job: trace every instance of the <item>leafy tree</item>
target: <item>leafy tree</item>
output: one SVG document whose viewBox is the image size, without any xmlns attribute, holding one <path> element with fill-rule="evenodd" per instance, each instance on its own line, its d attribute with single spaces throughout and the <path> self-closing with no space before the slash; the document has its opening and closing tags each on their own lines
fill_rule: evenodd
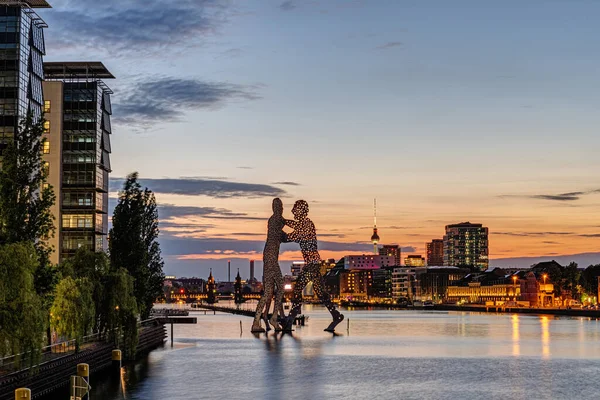
<svg viewBox="0 0 600 400">
<path fill-rule="evenodd" d="M 30 366 L 34 365 L 38 361 L 43 340 L 46 320 L 40 297 L 35 291 L 34 282 L 34 274 L 39 265 L 35 248 L 32 243 L 0 244 L 0 355 L 13 355 L 25 353 Z"/>
<path fill-rule="evenodd" d="M 93 332 L 100 331 L 101 316 L 107 312 L 103 307 L 105 294 L 107 286 L 106 278 L 110 271 L 110 262 L 107 255 L 103 252 L 95 252 L 85 248 L 80 248 L 73 256 L 66 259 L 62 262 L 58 268 L 63 277 L 71 277 L 75 279 L 87 278 L 92 288 L 92 296 L 95 312 L 95 316 L 93 320 Z"/>
<path fill-rule="evenodd" d="M 106 285 L 106 290 L 104 298 L 102 319 L 101 322 L 102 331 L 108 333 L 109 339 L 114 342 L 117 346 L 123 348 L 126 357 L 130 358 L 134 358 L 138 337 L 137 317 L 138 312 L 136 300 L 134 294 L 134 286 L 133 279 L 126 269 L 122 268 L 116 271 L 112 271 L 105 279 Z"/>
<path fill-rule="evenodd" d="M 562 271 L 563 285 L 563 289 L 570 290 L 573 297 L 574 298 L 578 297 L 578 292 L 577 288 L 580 278 L 581 273 L 578 268 L 578 263 L 572 262 Z"/>
<path fill-rule="evenodd" d="M 78 351 L 82 337 L 91 332 L 95 313 L 93 299 L 93 287 L 87 278 L 74 279 L 69 276 L 60 281 L 56 288 L 56 295 L 51 310 L 52 324 L 58 334 L 66 339 L 76 338 L 76 351 Z"/>
<path fill-rule="evenodd" d="M 581 284 L 584 290 L 587 294 L 595 297 L 598 293 L 598 276 L 600 276 L 600 264 L 595 265 L 591 265 L 585 269 L 581 275 Z"/>
<path fill-rule="evenodd" d="M 163 295 L 162 288 L 164 277 L 163 270 L 163 263 L 159 244 L 157 240 L 159 234 L 157 205 L 153 192 L 146 188 L 142 190 L 141 186 L 138 182 L 138 173 L 132 173 L 127 178 L 123 187 L 123 191 L 119 193 L 119 202 L 115 209 L 112 221 L 113 226 L 109 234 L 109 250 L 112 268 L 125 268 L 134 279 L 134 292 L 142 319 L 148 318 L 155 300 Z"/>
<path fill-rule="evenodd" d="M 21 122 L 18 132 L 13 141 L 9 143 L 2 155 L 2 167 L 0 171 L 0 243 L 33 242 L 39 255 L 40 267 L 50 265 L 49 256 L 52 250 L 47 242 L 55 234 L 54 217 L 50 209 L 55 202 L 55 195 L 51 186 L 46 184 L 48 172 L 42 159 L 44 120 L 35 121 L 31 112 Z"/>
</svg>

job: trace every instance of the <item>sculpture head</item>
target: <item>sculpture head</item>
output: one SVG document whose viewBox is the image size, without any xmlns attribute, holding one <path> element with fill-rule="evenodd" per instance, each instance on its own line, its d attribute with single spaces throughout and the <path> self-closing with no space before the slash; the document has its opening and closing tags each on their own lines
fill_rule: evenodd
<svg viewBox="0 0 600 400">
<path fill-rule="evenodd" d="M 273 213 L 280 216 L 283 215 L 283 205 L 282 201 L 278 198 L 274 198 L 272 204 Z"/>
<path fill-rule="evenodd" d="M 305 218 L 308 214 L 309 211 L 309 207 L 307 202 L 303 200 L 298 200 L 294 205 L 292 212 L 297 221 L 298 220 Z"/>
</svg>

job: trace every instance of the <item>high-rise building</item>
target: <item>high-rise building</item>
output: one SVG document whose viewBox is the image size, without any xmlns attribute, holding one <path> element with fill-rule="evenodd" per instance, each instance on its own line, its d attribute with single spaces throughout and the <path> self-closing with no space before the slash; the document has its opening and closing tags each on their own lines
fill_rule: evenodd
<svg viewBox="0 0 600 400">
<path fill-rule="evenodd" d="M 254 260 L 250 260 L 250 279 L 248 280 L 253 281 L 255 278 L 255 272 L 254 268 L 255 268 L 254 264 Z"/>
<path fill-rule="evenodd" d="M 488 228 L 481 225 L 483 224 L 473 224 L 468 221 L 463 223 L 455 224 L 446 226 L 446 233 L 444 237 L 444 265 L 448 266 L 471 267 L 475 267 L 481 270 L 487 270 L 489 265 L 488 252 Z"/>
<path fill-rule="evenodd" d="M 42 82 L 44 78 L 43 59 L 45 48 L 43 29 L 48 27 L 41 17 L 36 13 L 35 9 L 52 7 L 44 0 L 3 0 L 0 4 L 0 154 L 13 139 L 21 119 L 31 112 L 37 121 L 41 118 L 44 105 Z"/>
<path fill-rule="evenodd" d="M 52 62 L 43 64 L 46 79 L 43 83 L 47 146 L 44 150 L 44 159 L 48 166 L 49 174 L 49 182 L 54 188 L 57 198 L 53 211 L 58 228 L 53 243 L 56 250 L 52 262 L 58 262 L 74 254 L 78 249 L 83 247 L 95 251 L 107 250 L 108 217 L 108 186 L 111 169 L 110 158 L 111 149 L 110 138 L 112 132 L 110 118 L 112 112 L 110 96 L 112 92 L 103 80 L 115 78 L 101 62 Z"/>
<path fill-rule="evenodd" d="M 408 267 L 424 267 L 425 265 L 425 258 L 424 258 L 420 255 L 408 255 L 405 259 L 405 265 Z"/>
<path fill-rule="evenodd" d="M 379 269 L 385 267 L 393 266 L 395 263 L 394 256 L 372 255 L 366 255 L 348 255 L 343 258 L 344 266 L 346 270 L 368 270 Z"/>
<path fill-rule="evenodd" d="M 394 266 L 400 266 L 401 264 L 401 249 L 399 245 L 383 245 L 379 250 L 379 255 L 393 257 L 395 263 Z"/>
<path fill-rule="evenodd" d="M 444 266 L 444 247 L 443 243 L 444 243 L 443 239 L 433 239 L 432 241 L 426 244 L 427 260 L 427 266 Z"/>
</svg>

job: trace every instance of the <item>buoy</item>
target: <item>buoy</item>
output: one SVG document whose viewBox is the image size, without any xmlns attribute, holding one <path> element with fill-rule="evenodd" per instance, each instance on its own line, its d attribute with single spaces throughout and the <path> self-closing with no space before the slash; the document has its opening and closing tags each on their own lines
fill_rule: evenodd
<svg viewBox="0 0 600 400">
<path fill-rule="evenodd" d="M 31 390 L 27 388 L 20 388 L 15 390 L 15 400 L 31 400 Z"/>
</svg>

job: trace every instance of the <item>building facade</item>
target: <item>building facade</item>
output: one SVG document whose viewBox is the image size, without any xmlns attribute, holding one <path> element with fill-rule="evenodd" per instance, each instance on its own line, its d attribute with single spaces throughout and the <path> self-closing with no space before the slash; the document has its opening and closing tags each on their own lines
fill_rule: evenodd
<svg viewBox="0 0 600 400">
<path fill-rule="evenodd" d="M 45 0 L 31 0 L 27 1 L 5 0 L 0 5 L 0 155 L 17 132 L 20 121 L 31 112 L 37 122 L 42 117 L 44 102 L 42 83 L 44 78 L 43 59 L 45 52 L 44 29 L 47 25 L 34 9 L 51 7 Z"/>
<path fill-rule="evenodd" d="M 468 222 L 446 226 L 446 233 L 443 240 L 444 256 L 444 265 L 476 268 L 482 271 L 487 270 L 489 266 L 488 251 L 488 228 L 481 225 Z"/>
<path fill-rule="evenodd" d="M 443 239 L 433 239 L 432 241 L 426 244 L 427 260 L 427 266 L 444 266 L 444 243 Z"/>
<path fill-rule="evenodd" d="M 54 262 L 59 262 L 72 255 L 81 247 L 96 251 L 105 251 L 107 247 L 108 219 L 108 194 L 109 174 L 111 170 L 110 158 L 111 148 L 110 138 L 112 133 L 111 122 L 112 109 L 110 96 L 112 92 L 103 80 L 115 78 L 101 62 L 53 62 L 44 64 L 45 81 L 43 85 L 45 92 L 45 113 L 49 143 L 48 153 L 43 155 L 48 166 L 50 183 L 54 186 L 57 197 L 57 204 L 54 209 L 58 229 L 54 239 L 56 252 Z"/>
<path fill-rule="evenodd" d="M 370 270 L 375 269 L 379 269 L 385 267 L 394 266 L 396 262 L 394 256 L 381 255 L 366 255 L 349 255 L 344 257 L 344 265 L 345 269 L 349 270 L 364 269 Z"/>
<path fill-rule="evenodd" d="M 425 267 L 426 263 L 425 258 L 424 258 L 420 255 L 410 255 L 405 258 L 405 266 L 410 267 Z"/>
<path fill-rule="evenodd" d="M 383 245 L 383 246 L 379 248 L 379 255 L 384 256 L 389 256 L 394 258 L 394 266 L 401 266 L 401 249 L 399 245 Z"/>
</svg>

